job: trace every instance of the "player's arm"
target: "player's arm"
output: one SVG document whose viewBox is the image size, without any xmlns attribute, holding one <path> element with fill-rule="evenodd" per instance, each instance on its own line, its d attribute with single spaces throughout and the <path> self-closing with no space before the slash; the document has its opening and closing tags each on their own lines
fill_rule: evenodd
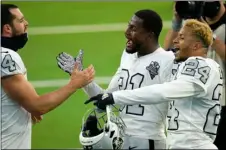
<svg viewBox="0 0 226 150">
<path fill-rule="evenodd" d="M 224 42 L 221 40 L 216 36 L 214 39 L 212 46 L 212 47 L 224 62 L 226 62 L 226 55 L 225 51 L 226 45 L 226 39 Z"/>
<path fill-rule="evenodd" d="M 164 49 L 167 50 L 171 48 L 173 48 L 173 40 L 177 37 L 178 33 L 182 26 L 183 21 L 179 16 L 176 11 L 175 6 L 175 2 L 174 5 L 173 15 L 172 24 L 172 28 L 168 31 L 166 37 L 165 35 L 164 44 Z"/>
<path fill-rule="evenodd" d="M 188 97 L 196 96 L 197 95 L 204 91 L 204 89 L 195 83 L 181 80 L 175 80 L 175 81 L 163 83 L 164 84 L 157 84 L 140 88 L 133 90 L 117 91 L 112 93 L 115 104 L 135 105 L 136 104 L 155 104 L 176 100 L 183 100 L 183 98 Z"/>
<path fill-rule="evenodd" d="M 83 88 L 84 92 L 90 97 L 92 97 L 96 95 L 106 93 L 110 93 L 118 90 L 118 81 L 120 74 L 121 68 L 119 67 L 116 72 L 112 79 L 111 80 L 109 84 L 107 89 L 104 89 L 100 87 L 97 83 L 93 82 L 89 84 Z M 123 60 L 123 58 L 126 52 L 124 51 L 126 50 L 124 50 L 121 57 L 120 66 Z"/>
<path fill-rule="evenodd" d="M 95 95 L 104 93 L 105 90 L 101 87 L 95 82 L 91 82 L 91 83 L 82 88 L 85 93 L 90 97 L 95 96 Z"/>
<path fill-rule="evenodd" d="M 111 92 L 118 90 L 118 71 L 113 77 L 109 84 L 107 89 L 104 89 L 100 87 L 97 83 L 93 82 L 89 84 L 84 87 L 83 88 L 84 92 L 90 97 L 92 97 L 98 94 L 101 94 Z"/>
<path fill-rule="evenodd" d="M 41 115 L 46 113 L 55 108 L 63 102 L 72 94 L 76 91 L 77 88 L 75 88 L 69 84 L 53 92 L 39 96 L 32 85 L 25 79 L 24 75 L 20 74 L 16 74 L 16 75 L 7 76 L 2 78 L 1 80 L 1 84 L 2 84 L 4 90 L 8 96 L 19 103 L 29 112 L 33 114 Z"/>
<path fill-rule="evenodd" d="M 205 84 L 208 80 L 210 71 L 211 71 L 210 67 L 206 64 L 204 60 L 200 60 L 196 58 L 190 58 L 180 66 L 178 71 L 177 78 L 177 79 L 170 82 L 167 82 L 163 84 L 159 84 L 143 87 L 142 88 L 128 91 L 118 91 L 113 93 L 113 96 L 115 103 L 119 104 L 123 103 L 132 104 L 142 103 L 140 104 L 153 104 L 160 103 L 168 101 L 177 100 L 182 100 L 186 97 L 191 97 L 196 96 L 202 92 L 206 92 L 206 88 Z"/>
<path fill-rule="evenodd" d="M 173 41 L 177 36 L 179 31 L 175 31 L 171 29 L 167 32 L 167 33 L 164 40 L 164 49 L 167 50 L 173 47 Z"/>
<path fill-rule="evenodd" d="M 132 90 L 128 90 L 118 91 L 111 93 L 107 95 L 98 95 L 89 99 L 89 100 L 84 103 L 88 103 L 92 101 L 97 100 L 94 104 L 98 107 L 102 109 L 105 108 L 106 105 L 111 104 L 132 105 L 139 104 L 155 104 L 172 101 L 173 100 L 185 100 L 189 97 L 192 97 L 200 95 L 199 94 L 207 91 L 205 85 L 209 77 L 208 75 L 210 71 L 210 69 L 208 66 L 204 66 L 198 67 L 199 63 L 198 60 L 194 59 L 190 59 L 184 63 L 179 68 L 179 72 L 176 80 L 170 82 L 166 82 L 162 84 L 158 84 L 147 86 Z"/>
<path fill-rule="evenodd" d="M 27 111 L 35 115 L 41 115 L 46 113 L 55 108 L 62 103 L 72 94 L 79 88 L 86 84 L 91 82 L 93 78 L 94 74 L 94 70 L 92 66 L 87 69 L 83 71 L 78 71 L 78 66 L 73 70 L 69 83 L 63 87 L 53 92 L 39 96 L 32 85 L 27 81 L 24 75 L 25 70 L 24 69 L 23 63 L 21 59 L 17 53 L 2 53 L 1 70 L 1 84 L 4 91 L 10 98 L 16 101 L 22 105 Z"/>
<path fill-rule="evenodd" d="M 90 98 L 90 99 L 85 102 L 85 104 L 87 104 L 92 101 L 94 101 L 94 105 L 101 109 L 105 109 L 106 105 L 113 104 L 125 105 L 150 104 L 156 104 L 173 101 L 174 100 L 186 100 L 183 98 L 187 97 L 191 97 L 196 96 L 202 92 L 206 90 L 199 85 L 191 81 L 175 80 L 175 81 L 163 83 L 164 84 L 157 84 L 143 87 L 132 90 L 127 90 L 117 91 L 112 93 L 100 94 Z"/>
</svg>

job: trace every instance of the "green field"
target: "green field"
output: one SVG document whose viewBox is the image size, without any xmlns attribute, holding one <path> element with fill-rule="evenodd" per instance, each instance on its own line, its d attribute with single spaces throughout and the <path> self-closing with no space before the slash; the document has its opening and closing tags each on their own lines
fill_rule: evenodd
<svg viewBox="0 0 226 150">
<path fill-rule="evenodd" d="M 81 48 L 85 49 L 84 60 L 85 67 L 92 63 L 96 70 L 96 76 L 100 77 L 108 76 L 112 76 L 116 70 L 119 64 L 120 57 L 126 41 L 123 31 L 119 31 L 115 32 L 95 32 L 91 33 L 59 34 L 37 35 L 30 35 L 28 44 L 26 46 L 23 50 L 19 51 L 26 65 L 28 73 L 28 77 L 29 81 L 40 80 L 67 79 L 68 75 L 60 70 L 56 64 L 56 55 L 63 51 L 76 55 L 79 49 Z M 172 3 L 168 2 L 10 2 L 18 5 L 24 14 L 29 23 L 30 28 L 44 26 L 50 26 L 83 25 L 111 23 L 127 23 L 135 11 L 148 8 L 155 10 L 160 14 L 164 21 L 168 21 L 171 19 L 172 11 Z M 45 115 L 43 120 L 41 123 L 34 125 L 32 139 L 32 148 L 77 148 L 81 147 L 78 140 L 78 136 L 80 131 L 82 117 L 85 112 L 91 105 L 85 106 L 83 103 L 88 97 L 80 90 L 61 106 Z M 59 87 L 53 87 L 49 88 L 37 88 L 38 94 L 43 94 L 58 88 Z M 167 30 L 165 29 L 160 36 L 161 44 L 163 44 L 163 39 Z M 106 87 L 108 85 L 101 85 L 102 87 Z"/>
</svg>

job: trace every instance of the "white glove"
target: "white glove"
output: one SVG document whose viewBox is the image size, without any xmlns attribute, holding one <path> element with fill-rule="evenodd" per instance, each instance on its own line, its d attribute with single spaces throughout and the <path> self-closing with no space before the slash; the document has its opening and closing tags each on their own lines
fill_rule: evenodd
<svg viewBox="0 0 226 150">
<path fill-rule="evenodd" d="M 59 68 L 68 73 L 71 74 L 74 68 L 76 61 L 78 64 L 78 68 L 79 70 L 83 70 L 83 50 L 81 49 L 78 54 L 76 58 L 75 58 L 69 54 L 64 52 L 60 52 L 62 53 L 58 54 L 57 59 L 57 63 Z"/>
<path fill-rule="evenodd" d="M 83 57 L 84 51 L 81 49 L 80 49 L 78 54 L 75 60 L 78 64 L 78 67 L 79 71 L 83 70 Z"/>
</svg>

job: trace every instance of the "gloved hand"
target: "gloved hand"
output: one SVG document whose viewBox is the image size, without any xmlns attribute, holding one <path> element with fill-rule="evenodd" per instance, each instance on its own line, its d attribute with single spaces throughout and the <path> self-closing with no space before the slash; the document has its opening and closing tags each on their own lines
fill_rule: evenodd
<svg viewBox="0 0 226 150">
<path fill-rule="evenodd" d="M 83 52 L 84 54 L 83 50 L 80 50 L 77 56 L 77 57 L 74 58 L 74 57 L 67 53 L 63 52 L 62 52 L 56 57 L 58 66 L 59 68 L 68 73 L 71 75 L 72 72 L 74 68 L 75 63 L 78 62 L 78 67 L 79 71 L 83 69 Z"/>
<path fill-rule="evenodd" d="M 111 105 L 115 103 L 113 97 L 111 93 L 107 93 L 103 94 L 99 94 L 95 96 L 90 98 L 89 100 L 85 101 L 84 105 L 85 104 L 87 104 L 93 101 L 95 103 L 93 103 L 96 107 L 100 109 L 105 110 L 107 105 Z"/>
</svg>

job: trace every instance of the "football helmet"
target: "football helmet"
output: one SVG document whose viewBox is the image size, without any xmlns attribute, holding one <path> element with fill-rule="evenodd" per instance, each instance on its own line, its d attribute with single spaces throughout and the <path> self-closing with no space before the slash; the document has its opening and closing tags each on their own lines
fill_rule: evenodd
<svg viewBox="0 0 226 150">
<path fill-rule="evenodd" d="M 122 119 L 118 116 L 115 114 L 118 113 L 112 110 L 114 109 L 117 111 L 119 110 L 116 107 L 112 105 L 108 105 L 106 108 L 106 112 L 102 112 L 98 111 L 97 110 L 96 108 L 90 110 L 84 115 L 83 120 L 82 130 L 81 131 L 79 137 L 80 142 L 84 149 L 111 149 L 115 150 L 118 149 L 122 149 L 122 148 L 124 141 L 124 137 L 125 133 L 124 133 L 126 126 Z"/>
</svg>

